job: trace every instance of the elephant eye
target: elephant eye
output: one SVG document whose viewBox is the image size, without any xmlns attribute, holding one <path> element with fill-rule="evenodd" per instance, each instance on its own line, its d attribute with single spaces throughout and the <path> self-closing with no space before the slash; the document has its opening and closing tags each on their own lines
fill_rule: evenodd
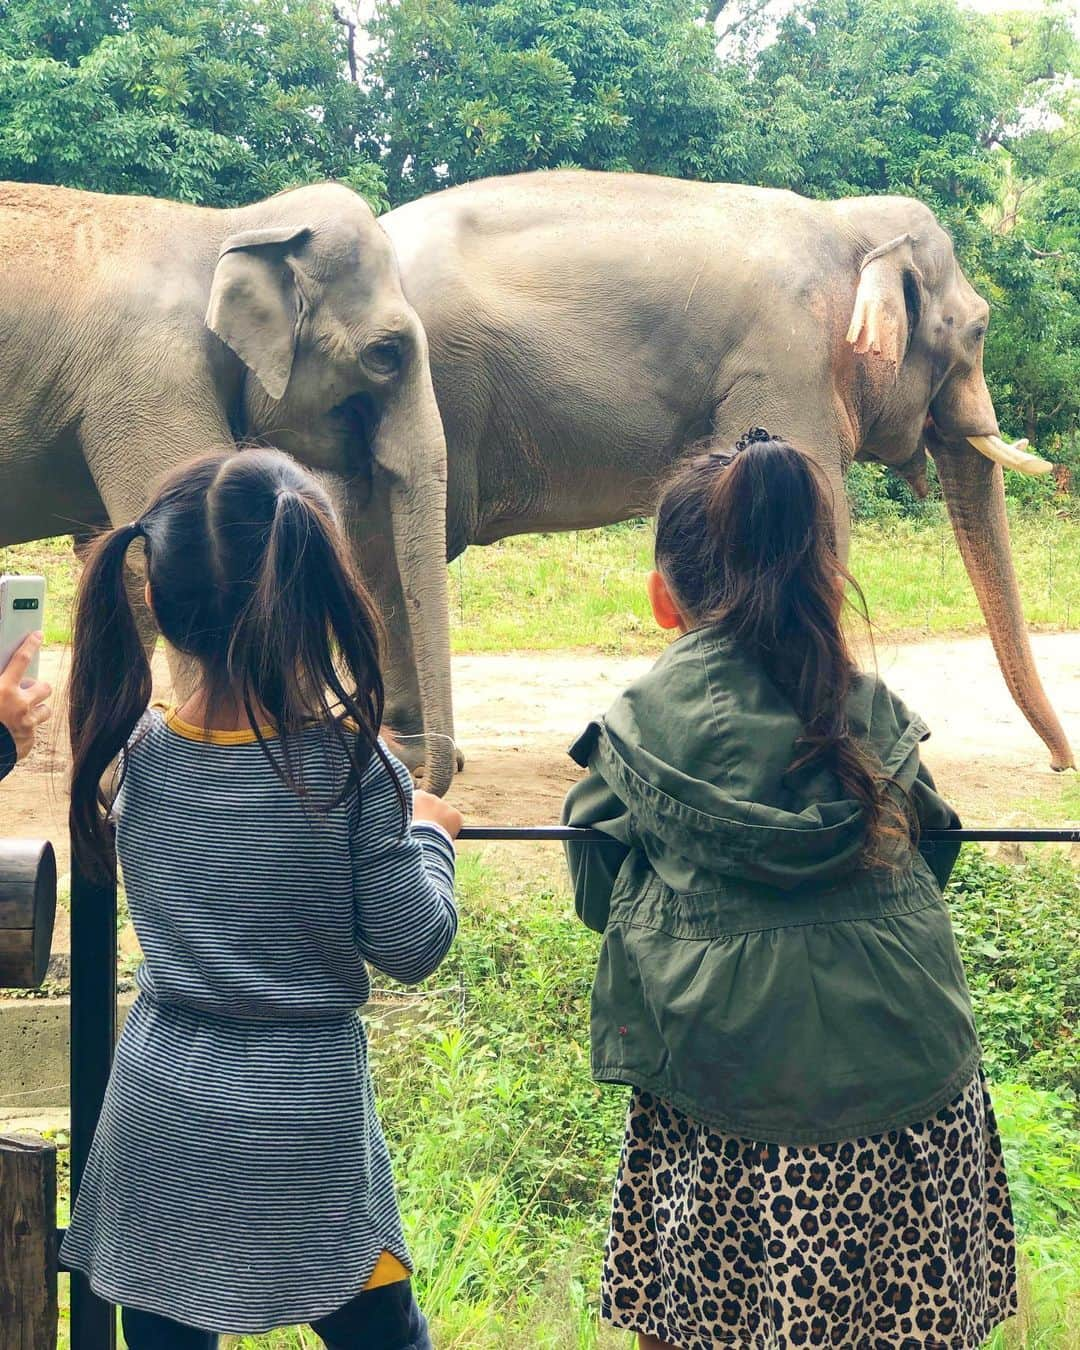
<svg viewBox="0 0 1080 1350">
<path fill-rule="evenodd" d="M 382 374 L 395 374 L 402 366 L 402 346 L 399 341 L 392 339 L 384 339 L 371 344 L 364 349 L 362 356 L 363 363 L 375 372 Z"/>
</svg>

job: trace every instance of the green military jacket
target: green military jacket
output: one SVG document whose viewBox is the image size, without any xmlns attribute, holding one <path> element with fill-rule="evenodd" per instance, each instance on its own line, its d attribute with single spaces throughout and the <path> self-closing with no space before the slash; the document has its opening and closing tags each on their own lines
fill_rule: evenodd
<svg viewBox="0 0 1080 1350">
<path fill-rule="evenodd" d="M 611 844 L 566 846 L 579 916 L 604 937 L 592 997 L 592 1063 L 595 1079 L 647 1089 L 718 1130 L 759 1141 L 797 1145 L 864 1136 L 924 1120 L 957 1094 L 976 1072 L 980 1055 L 965 978 L 942 893 L 959 849 L 891 843 L 888 865 L 865 866 L 863 815 L 830 771 L 819 767 L 789 772 L 801 727 L 792 707 L 755 664 L 713 628 L 685 634 L 579 738 L 569 753 L 590 772 L 568 793 L 563 820 L 610 834 Z M 923 827 L 957 827 L 959 818 L 937 793 L 918 751 L 929 730 L 875 676 L 859 676 L 849 699 L 849 725 L 911 799 Z"/>
</svg>

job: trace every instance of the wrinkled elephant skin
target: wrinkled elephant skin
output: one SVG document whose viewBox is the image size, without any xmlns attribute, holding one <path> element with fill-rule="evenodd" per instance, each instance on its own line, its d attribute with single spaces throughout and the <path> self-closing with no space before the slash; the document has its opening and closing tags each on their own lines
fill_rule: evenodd
<svg viewBox="0 0 1080 1350">
<path fill-rule="evenodd" d="M 959 542 L 1012 693 L 1060 768 L 1073 763 L 1072 751 L 1040 684 L 1027 641 L 1001 503 L 1001 464 L 1037 472 L 1048 466 L 1003 442 L 981 369 L 988 308 L 962 275 L 949 238 L 926 206 L 900 196 L 815 202 L 788 192 L 620 174 L 560 171 L 491 179 L 432 195 L 391 212 L 380 221 L 396 248 L 404 291 L 423 323 L 448 449 L 448 555 L 516 533 L 587 528 L 650 512 L 659 480 L 688 445 L 712 431 L 732 439 L 753 424 L 783 435 L 820 461 L 832 484 L 842 543 L 849 535 L 843 475 L 854 458 L 885 462 L 925 493 L 926 449 L 935 455 Z M 421 705 L 408 627 L 392 614 L 392 715 L 397 725 L 419 729 Z"/>
<path fill-rule="evenodd" d="M 0 184 L 0 545 L 69 532 L 82 541 L 94 530 L 138 516 L 155 481 L 172 466 L 216 446 L 253 441 L 274 444 L 348 485 L 350 527 L 359 549 L 368 536 L 397 540 L 384 566 L 404 569 L 392 581 L 410 600 L 397 620 L 409 624 L 427 702 L 417 719 L 430 740 L 428 786 L 441 792 L 452 776 L 453 754 L 445 557 L 445 444 L 428 368 L 425 334 L 402 292 L 392 248 L 363 199 L 342 185 L 315 184 L 236 210 L 213 210 L 146 198 L 107 196 L 33 185 Z M 363 484 L 364 510 L 356 515 L 357 483 Z"/>
</svg>

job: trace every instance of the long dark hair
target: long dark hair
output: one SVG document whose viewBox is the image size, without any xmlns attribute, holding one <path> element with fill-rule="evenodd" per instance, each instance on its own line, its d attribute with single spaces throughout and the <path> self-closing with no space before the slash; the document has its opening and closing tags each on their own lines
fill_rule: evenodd
<svg viewBox="0 0 1080 1350">
<path fill-rule="evenodd" d="M 900 804 L 873 756 L 849 731 L 847 699 L 857 671 L 841 622 L 846 592 L 865 619 L 864 594 L 838 557 L 834 514 L 828 485 L 816 463 L 786 442 L 756 428 L 734 446 L 713 443 L 681 465 L 665 487 L 657 510 L 655 564 L 691 626 L 716 625 L 759 663 L 767 677 L 790 700 L 804 728 L 789 773 L 820 764 L 832 769 L 846 793 L 862 807 L 866 822 L 866 858 L 875 858 L 884 836 L 910 835 L 906 803 Z"/>
<path fill-rule="evenodd" d="M 288 788 L 307 798 L 295 750 L 298 735 L 314 721 L 326 726 L 345 754 L 349 770 L 337 796 L 315 806 L 328 810 L 356 790 L 373 754 L 388 763 L 378 740 L 384 709 L 384 687 L 379 662 L 383 636 L 380 618 L 349 557 L 328 496 L 316 480 L 283 452 L 259 450 L 213 452 L 181 466 L 164 479 L 139 520 L 103 534 L 95 543 L 80 582 L 75 613 L 69 713 L 73 757 L 70 814 L 73 836 L 89 865 L 106 866 L 111 856 L 106 819 L 110 803 L 100 786 L 102 776 L 129 739 L 151 698 L 151 672 L 129 597 L 125 563 L 130 544 L 143 538 L 154 619 L 169 644 L 197 663 L 210 726 L 214 710 L 229 702 L 241 707 L 271 766 Z M 271 745 L 259 723 L 268 717 L 276 734 Z M 404 795 L 391 773 L 404 815 Z"/>
</svg>

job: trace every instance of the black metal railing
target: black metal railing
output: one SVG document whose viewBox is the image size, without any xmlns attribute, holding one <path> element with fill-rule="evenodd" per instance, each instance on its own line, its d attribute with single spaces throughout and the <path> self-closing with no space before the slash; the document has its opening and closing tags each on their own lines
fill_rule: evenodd
<svg viewBox="0 0 1080 1350">
<path fill-rule="evenodd" d="M 106 1089 L 116 1035 L 116 959 L 117 895 L 115 882 L 92 881 L 80 865 L 73 846 L 71 897 L 71 1175 L 73 1196 L 82 1175 Z M 95 1298 L 82 1276 L 72 1275 L 70 1350 L 116 1350 L 114 1307 Z M 926 830 L 921 837 L 924 843 L 988 842 L 1080 844 L 1080 828 L 1049 828 L 1045 829 L 992 829 Z M 604 842 L 610 838 L 600 831 L 561 826 L 510 827 L 481 825 L 464 827 L 459 836 L 463 841 Z"/>
<path fill-rule="evenodd" d="M 1080 843 L 1080 828 L 1067 827 L 1038 829 L 998 829 L 984 828 L 945 830 L 923 830 L 920 837 L 922 842 L 933 843 L 978 842 L 1052 842 L 1070 844 Z M 511 841 L 556 841 L 603 842 L 609 839 L 602 831 L 564 826 L 509 827 L 502 826 L 465 826 L 458 837 L 464 840 Z"/>
</svg>

